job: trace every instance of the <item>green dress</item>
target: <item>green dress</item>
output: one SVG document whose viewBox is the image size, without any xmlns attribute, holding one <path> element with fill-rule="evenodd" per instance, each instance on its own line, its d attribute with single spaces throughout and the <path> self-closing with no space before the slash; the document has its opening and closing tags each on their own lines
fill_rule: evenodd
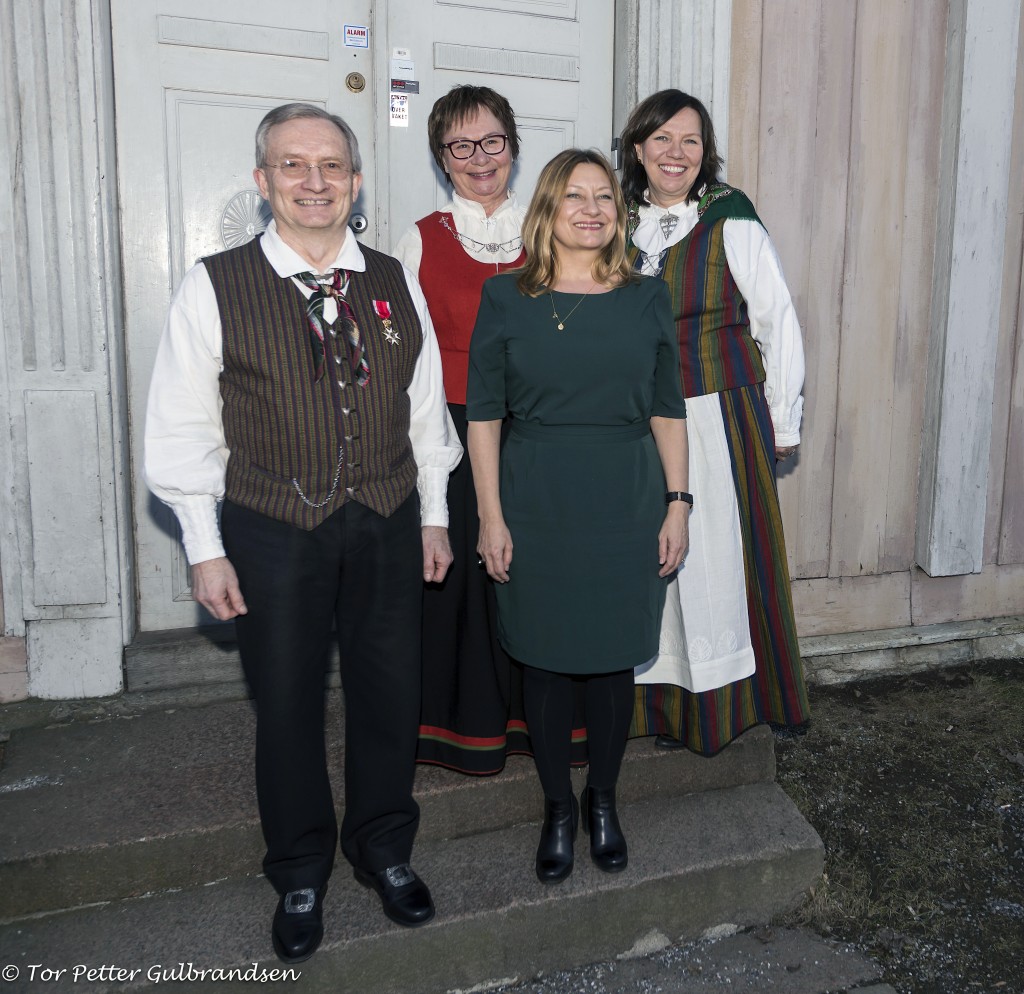
<svg viewBox="0 0 1024 994">
<path fill-rule="evenodd" d="M 634 668 L 657 654 L 666 580 L 658 578 L 658 536 L 665 514 L 663 470 L 650 429 L 650 417 L 685 418 L 669 292 L 662 280 L 645 279 L 600 295 L 544 294 L 534 299 L 518 292 L 515 276 L 502 274 L 486 281 L 471 344 L 467 402 L 468 421 L 489 421 L 511 416 L 510 434 L 501 451 L 500 498 L 514 548 L 509 582 L 497 586 L 500 643 L 512 657 L 530 666 L 569 674 L 595 674 Z M 552 315 L 553 302 L 565 326 L 560 332 Z"/>
</svg>

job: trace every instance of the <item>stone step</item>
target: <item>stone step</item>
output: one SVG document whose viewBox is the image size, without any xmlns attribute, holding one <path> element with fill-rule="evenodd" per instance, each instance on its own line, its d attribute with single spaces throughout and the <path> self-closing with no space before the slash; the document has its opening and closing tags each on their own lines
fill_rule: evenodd
<svg viewBox="0 0 1024 994">
<path fill-rule="evenodd" d="M 129 693 L 163 691 L 217 685 L 230 685 L 239 698 L 248 696 L 239 656 L 233 623 L 195 628 L 176 629 L 140 634 L 124 650 L 125 691 Z M 328 685 L 339 686 L 337 649 L 334 645 L 329 665 Z"/>
<path fill-rule="evenodd" d="M 543 971 L 598 961 L 665 941 L 694 937 L 718 923 L 756 924 L 793 907 L 821 875 L 823 857 L 820 839 L 777 785 L 763 782 L 680 796 L 662 796 L 620 805 L 621 820 L 630 845 L 630 866 L 620 875 L 601 874 L 589 861 L 584 835 L 577 840 L 577 868 L 564 884 L 546 887 L 537 882 L 532 869 L 539 823 L 515 825 L 447 840 L 425 838 L 417 844 L 414 865 L 432 887 L 439 917 L 421 930 L 403 930 L 386 921 L 375 895 L 357 885 L 340 861 L 327 895 L 325 941 L 315 958 L 297 966 L 303 991 L 414 994 L 483 989 L 487 981 L 525 979 Z M 150 970 L 247 969 L 255 962 L 269 969 L 282 968 L 272 955 L 268 927 L 276 898 L 262 877 L 251 877 L 27 918 L 0 926 L 4 961 L 22 972 L 5 990 L 36 990 L 40 983 L 27 980 L 31 963 L 71 971 L 77 963 L 95 969 L 104 965 L 139 971 L 121 990 L 137 990 L 154 982 Z M 267 983 L 231 984 L 229 990 L 267 990 Z M 101 991 L 110 987 L 96 978 L 85 989 Z M 188 989 L 206 989 L 194 972 Z"/>
<path fill-rule="evenodd" d="M 16 729 L 9 737 L 0 785 L 0 921 L 56 910 L 251 874 L 259 867 L 263 851 L 253 788 L 254 719 L 250 702 L 236 701 L 196 708 L 170 709 L 131 716 Z M 531 759 L 511 756 L 502 775 L 476 779 L 435 767 L 418 766 L 416 792 L 422 811 L 419 842 L 475 836 L 540 819 L 542 798 Z M 754 728 L 711 760 L 688 752 L 656 749 L 649 738 L 630 742 L 619 785 L 621 804 L 774 781 L 773 739 L 767 727 Z M 341 798 L 342 724 L 340 693 L 328 694 L 328 742 L 336 798 Z"/>
</svg>

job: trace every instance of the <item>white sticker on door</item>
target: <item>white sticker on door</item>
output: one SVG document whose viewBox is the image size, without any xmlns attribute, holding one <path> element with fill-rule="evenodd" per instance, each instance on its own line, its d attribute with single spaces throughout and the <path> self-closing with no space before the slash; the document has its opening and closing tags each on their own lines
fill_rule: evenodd
<svg viewBox="0 0 1024 994">
<path fill-rule="evenodd" d="M 409 99 L 407 94 L 401 93 L 390 93 L 390 125 L 393 127 L 408 127 L 409 121 L 408 103 Z"/>
<path fill-rule="evenodd" d="M 368 27 L 364 26 L 344 24 L 344 45 L 347 47 L 368 48 Z"/>
</svg>

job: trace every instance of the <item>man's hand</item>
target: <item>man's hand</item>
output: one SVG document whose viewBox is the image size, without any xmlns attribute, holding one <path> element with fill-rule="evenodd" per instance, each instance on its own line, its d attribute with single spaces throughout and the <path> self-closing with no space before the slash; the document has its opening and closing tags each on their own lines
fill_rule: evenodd
<svg viewBox="0 0 1024 994">
<path fill-rule="evenodd" d="M 443 581 L 453 560 L 447 529 L 439 526 L 422 526 L 423 559 L 423 575 L 426 582 L 439 583 Z"/>
<path fill-rule="evenodd" d="M 210 612 L 216 619 L 225 621 L 247 612 L 247 608 L 243 599 L 234 567 L 226 557 L 221 557 L 194 564 L 191 568 L 192 590 L 193 598 Z"/>
</svg>

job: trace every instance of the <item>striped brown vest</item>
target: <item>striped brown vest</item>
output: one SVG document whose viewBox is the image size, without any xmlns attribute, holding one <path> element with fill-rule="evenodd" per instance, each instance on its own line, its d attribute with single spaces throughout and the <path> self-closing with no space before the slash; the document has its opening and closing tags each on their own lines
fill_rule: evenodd
<svg viewBox="0 0 1024 994">
<path fill-rule="evenodd" d="M 394 259 L 362 246 L 367 272 L 352 272 L 347 299 L 361 330 L 371 375 L 364 388 L 353 383 L 343 337 L 325 336 L 327 373 L 315 383 L 304 297 L 292 280 L 279 278 L 256 241 L 204 259 L 217 298 L 223 330 L 223 370 L 220 380 L 225 437 L 229 451 L 225 498 L 246 508 L 311 531 L 351 497 L 386 517 L 396 510 L 415 488 L 417 472 L 409 437 L 410 400 L 407 393 L 422 345 L 422 329 L 408 290 L 401 265 Z M 373 301 L 387 301 L 399 342 L 387 342 Z"/>
</svg>

